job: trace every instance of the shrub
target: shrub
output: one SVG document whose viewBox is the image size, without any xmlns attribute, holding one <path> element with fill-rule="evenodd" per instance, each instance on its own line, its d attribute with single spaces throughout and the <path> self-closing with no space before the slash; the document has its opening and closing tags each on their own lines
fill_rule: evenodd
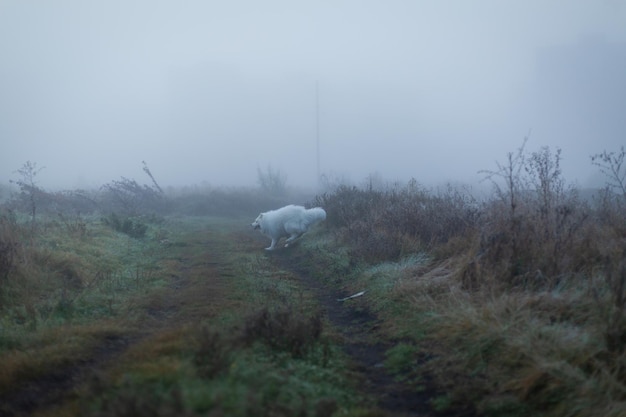
<svg viewBox="0 0 626 417">
<path fill-rule="evenodd" d="M 512 284 L 554 285 L 558 281 L 554 278 L 571 272 L 577 261 L 577 256 L 582 244 L 581 233 L 589 217 L 589 207 L 579 200 L 576 189 L 566 186 L 560 170 L 560 149 L 553 153 L 545 147 L 528 155 L 523 146 L 514 154 L 509 152 L 506 165 L 498 164 L 497 171 L 482 171 L 493 184 L 496 198 L 486 204 L 484 208 L 486 221 L 481 223 L 480 243 L 474 261 L 481 261 L 483 272 L 490 272 Z"/>
<path fill-rule="evenodd" d="M 122 216 L 112 212 L 111 214 L 103 218 L 103 223 L 115 230 L 134 238 L 143 238 L 145 235 L 148 228 L 148 225 L 135 218 Z"/>
<path fill-rule="evenodd" d="M 626 159 L 626 150 L 623 145 L 618 152 L 607 152 L 606 150 L 599 154 L 592 155 L 591 158 L 593 164 L 600 168 L 600 170 L 605 176 L 607 181 L 606 186 L 608 190 L 613 191 L 619 194 L 623 197 L 623 201 L 626 201 L 626 166 L 624 163 Z"/>
<path fill-rule="evenodd" d="M 453 237 L 465 234 L 476 226 L 479 214 L 477 204 L 468 191 L 449 185 L 446 188 L 430 192 L 413 180 L 405 186 L 396 186 L 383 190 L 370 187 L 363 189 L 353 186 L 340 186 L 332 193 L 326 193 L 316 198 L 316 204 L 325 208 L 328 214 L 327 224 L 338 231 L 340 239 L 351 247 L 352 256 L 370 263 L 395 260 L 422 247 L 432 248 L 447 241 Z"/>
<path fill-rule="evenodd" d="M 16 173 L 22 178 L 11 182 L 16 184 L 20 190 L 17 200 L 21 202 L 23 206 L 29 213 L 31 217 L 31 230 L 34 231 L 38 200 L 39 200 L 38 196 L 44 192 L 36 183 L 35 179 L 38 174 L 43 168 L 37 168 L 37 164 L 28 160 Z"/>
<path fill-rule="evenodd" d="M 59 219 L 65 227 L 65 229 L 69 235 L 79 238 L 84 238 L 87 234 L 87 223 L 82 217 L 78 215 L 74 218 L 70 218 L 66 216 L 61 213 L 58 214 Z"/>
<path fill-rule="evenodd" d="M 126 215 L 133 216 L 150 211 L 159 213 L 164 211 L 166 207 L 166 202 L 161 190 L 145 185 L 141 185 L 134 180 L 123 177 L 119 180 L 115 180 L 101 187 L 102 193 L 102 205 L 110 210 L 124 213 Z"/>
<path fill-rule="evenodd" d="M 10 273 L 14 269 L 19 243 L 19 228 L 14 217 L 9 213 L 3 213 L 0 217 L 0 284 L 7 279 Z"/>
<path fill-rule="evenodd" d="M 289 353 L 295 358 L 303 357 L 320 339 L 323 327 L 321 315 L 317 314 L 307 317 L 300 313 L 296 312 L 291 308 L 287 307 L 274 310 L 264 308 L 248 317 L 245 323 L 242 337 L 243 341 L 247 346 L 259 340 L 272 349 Z"/>
<path fill-rule="evenodd" d="M 231 363 L 230 354 L 232 347 L 227 344 L 223 336 L 218 332 L 203 326 L 197 337 L 198 348 L 195 351 L 193 361 L 197 371 L 198 375 L 204 378 L 213 378 L 228 369 Z"/>
<path fill-rule="evenodd" d="M 265 171 L 263 171 L 259 168 L 257 168 L 257 181 L 262 191 L 269 193 L 271 195 L 280 196 L 286 193 L 287 176 L 279 170 L 275 170 L 269 165 Z"/>
</svg>

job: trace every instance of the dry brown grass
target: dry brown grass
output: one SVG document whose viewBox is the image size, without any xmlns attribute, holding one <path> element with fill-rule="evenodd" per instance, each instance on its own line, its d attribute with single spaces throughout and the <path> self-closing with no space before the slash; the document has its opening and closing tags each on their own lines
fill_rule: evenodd
<svg viewBox="0 0 626 417">
<path fill-rule="evenodd" d="M 622 196 L 607 190 L 594 200 L 582 200 L 574 187 L 567 186 L 560 172 L 560 150 L 553 154 L 547 147 L 528 155 L 522 148 L 494 171 L 487 172 L 495 187 L 494 196 L 477 206 L 448 193 L 444 200 L 425 192 L 409 194 L 406 190 L 358 190 L 338 187 L 334 195 L 324 197 L 329 218 L 336 217 L 339 242 L 352 248 L 349 254 L 371 265 L 350 277 L 349 288 L 367 289 L 373 294 L 368 299 L 388 321 L 386 327 L 391 333 L 414 336 L 432 357 L 428 368 L 448 392 L 453 402 L 475 402 L 478 410 L 488 415 L 531 415 L 570 416 L 623 415 L 626 409 L 626 215 Z M 424 264 L 381 270 L 389 261 L 398 267 L 416 251 L 428 251 L 430 260 Z"/>
<path fill-rule="evenodd" d="M 315 203 L 325 208 L 328 214 L 326 223 L 335 231 L 340 241 L 348 244 L 351 258 L 374 265 L 381 262 L 398 260 L 407 255 L 423 249 L 432 249 L 457 236 L 463 235 L 474 227 L 477 217 L 475 202 L 467 190 L 450 186 L 442 189 L 428 190 L 422 187 L 414 180 L 405 186 L 396 186 L 386 189 L 360 189 L 356 187 L 340 186 L 334 193 L 318 196 Z"/>
<path fill-rule="evenodd" d="M 323 323 L 321 314 L 306 316 L 292 307 L 283 307 L 275 310 L 264 308 L 248 317 L 244 326 L 242 338 L 245 344 L 250 345 L 258 341 L 265 344 L 273 350 L 287 352 L 295 358 L 301 358 L 320 341 L 323 328 Z"/>
<path fill-rule="evenodd" d="M 394 297 L 405 305 L 404 316 L 421 316 L 425 337 L 434 354 L 428 368 L 457 402 L 474 401 L 482 412 L 495 413 L 514 410 L 518 413 L 530 413 L 542 410 L 550 415 L 568 415 L 572 409 L 585 409 L 584 415 L 618 415 L 624 411 L 625 351 L 613 348 L 606 337 L 607 316 L 585 279 L 571 279 L 550 290 L 533 291 L 485 285 L 468 290 L 463 280 L 463 257 L 431 264 L 429 269 L 406 275 L 394 289 Z M 604 306 L 613 305 L 609 289 L 604 287 Z"/>
<path fill-rule="evenodd" d="M 46 329 L 33 334 L 25 334 L 17 341 L 19 348 L 7 350 L 0 357 L 0 393 L 14 390 L 26 381 L 45 375 L 54 370 L 63 369 L 92 356 L 95 349 L 104 344 L 106 340 L 121 336 L 126 330 L 116 321 L 105 321 L 97 324 L 57 327 Z"/>
</svg>

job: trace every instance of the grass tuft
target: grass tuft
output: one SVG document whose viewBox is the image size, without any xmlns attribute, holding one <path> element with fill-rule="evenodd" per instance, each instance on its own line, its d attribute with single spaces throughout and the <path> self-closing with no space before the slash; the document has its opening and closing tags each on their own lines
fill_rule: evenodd
<svg viewBox="0 0 626 417">
<path fill-rule="evenodd" d="M 320 313 L 308 317 L 288 307 L 274 310 L 264 308 L 248 317 L 245 322 L 242 337 L 244 343 L 249 346 L 258 340 L 273 350 L 287 352 L 295 358 L 303 358 L 321 339 L 323 324 Z"/>
</svg>

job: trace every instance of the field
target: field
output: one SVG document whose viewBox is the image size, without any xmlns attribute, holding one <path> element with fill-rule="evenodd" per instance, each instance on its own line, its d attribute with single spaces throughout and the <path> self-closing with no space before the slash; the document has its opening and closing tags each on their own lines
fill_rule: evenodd
<svg viewBox="0 0 626 417">
<path fill-rule="evenodd" d="M 96 191 L 46 192 L 34 184 L 34 165 L 25 165 L 18 192 L 3 203 L 0 215 L 0 416 L 250 416 L 626 416 L 626 200 L 622 164 L 624 153 L 598 155 L 596 160 L 607 176 L 607 188 L 587 197 L 560 178 L 559 156 L 546 149 L 528 155 L 521 149 L 495 170 L 484 173 L 494 187 L 493 195 L 480 200 L 462 187 L 426 188 L 413 180 L 407 184 L 350 186 L 342 184 L 316 195 L 274 195 L 256 190 L 191 189 L 166 191 L 123 178 Z M 263 250 L 268 241 L 248 226 L 257 213 L 290 202 L 324 206 L 329 217 L 294 246 L 271 252 Z"/>
</svg>

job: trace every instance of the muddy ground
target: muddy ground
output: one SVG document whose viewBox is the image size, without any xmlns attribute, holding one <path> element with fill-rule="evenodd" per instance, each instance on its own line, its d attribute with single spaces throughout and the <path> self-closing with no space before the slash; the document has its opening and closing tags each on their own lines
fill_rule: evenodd
<svg viewBox="0 0 626 417">
<path fill-rule="evenodd" d="M 44 416 L 62 414 L 63 407 L 85 393 L 82 388 L 100 374 L 119 363 L 130 350 L 136 350 L 151 344 L 167 332 L 212 314 L 212 300 L 218 300 L 224 289 L 223 280 L 232 278 L 235 267 L 220 257 L 224 236 L 237 241 L 227 243 L 238 250 L 255 251 L 269 258 L 274 268 L 288 271 L 298 277 L 303 288 L 315 295 L 330 324 L 339 335 L 344 350 L 351 358 L 354 376 L 359 378 L 361 387 L 367 396 L 374 399 L 384 416 L 472 416 L 472 411 L 460 410 L 437 413 L 431 407 L 430 400 L 439 393 L 426 374 L 422 380 L 422 388 L 418 393 L 414 388 L 397 380 L 384 366 L 385 353 L 396 341 L 377 338 L 377 329 L 381 324 L 376 316 L 363 307 L 364 303 L 345 302 L 337 300 L 350 295 L 319 283 L 303 266 L 304 262 L 287 249 L 265 253 L 266 239 L 252 230 L 243 226 L 227 235 L 206 233 L 187 236 L 183 245 L 185 249 L 170 262 L 176 263 L 168 269 L 175 271 L 169 278 L 169 285 L 160 293 L 151 295 L 151 299 L 145 304 L 145 317 L 133 332 L 106 340 L 93 352 L 90 358 L 55 370 L 41 378 L 30 381 L 0 397 L 0 417 L 35 415 Z"/>
</svg>

